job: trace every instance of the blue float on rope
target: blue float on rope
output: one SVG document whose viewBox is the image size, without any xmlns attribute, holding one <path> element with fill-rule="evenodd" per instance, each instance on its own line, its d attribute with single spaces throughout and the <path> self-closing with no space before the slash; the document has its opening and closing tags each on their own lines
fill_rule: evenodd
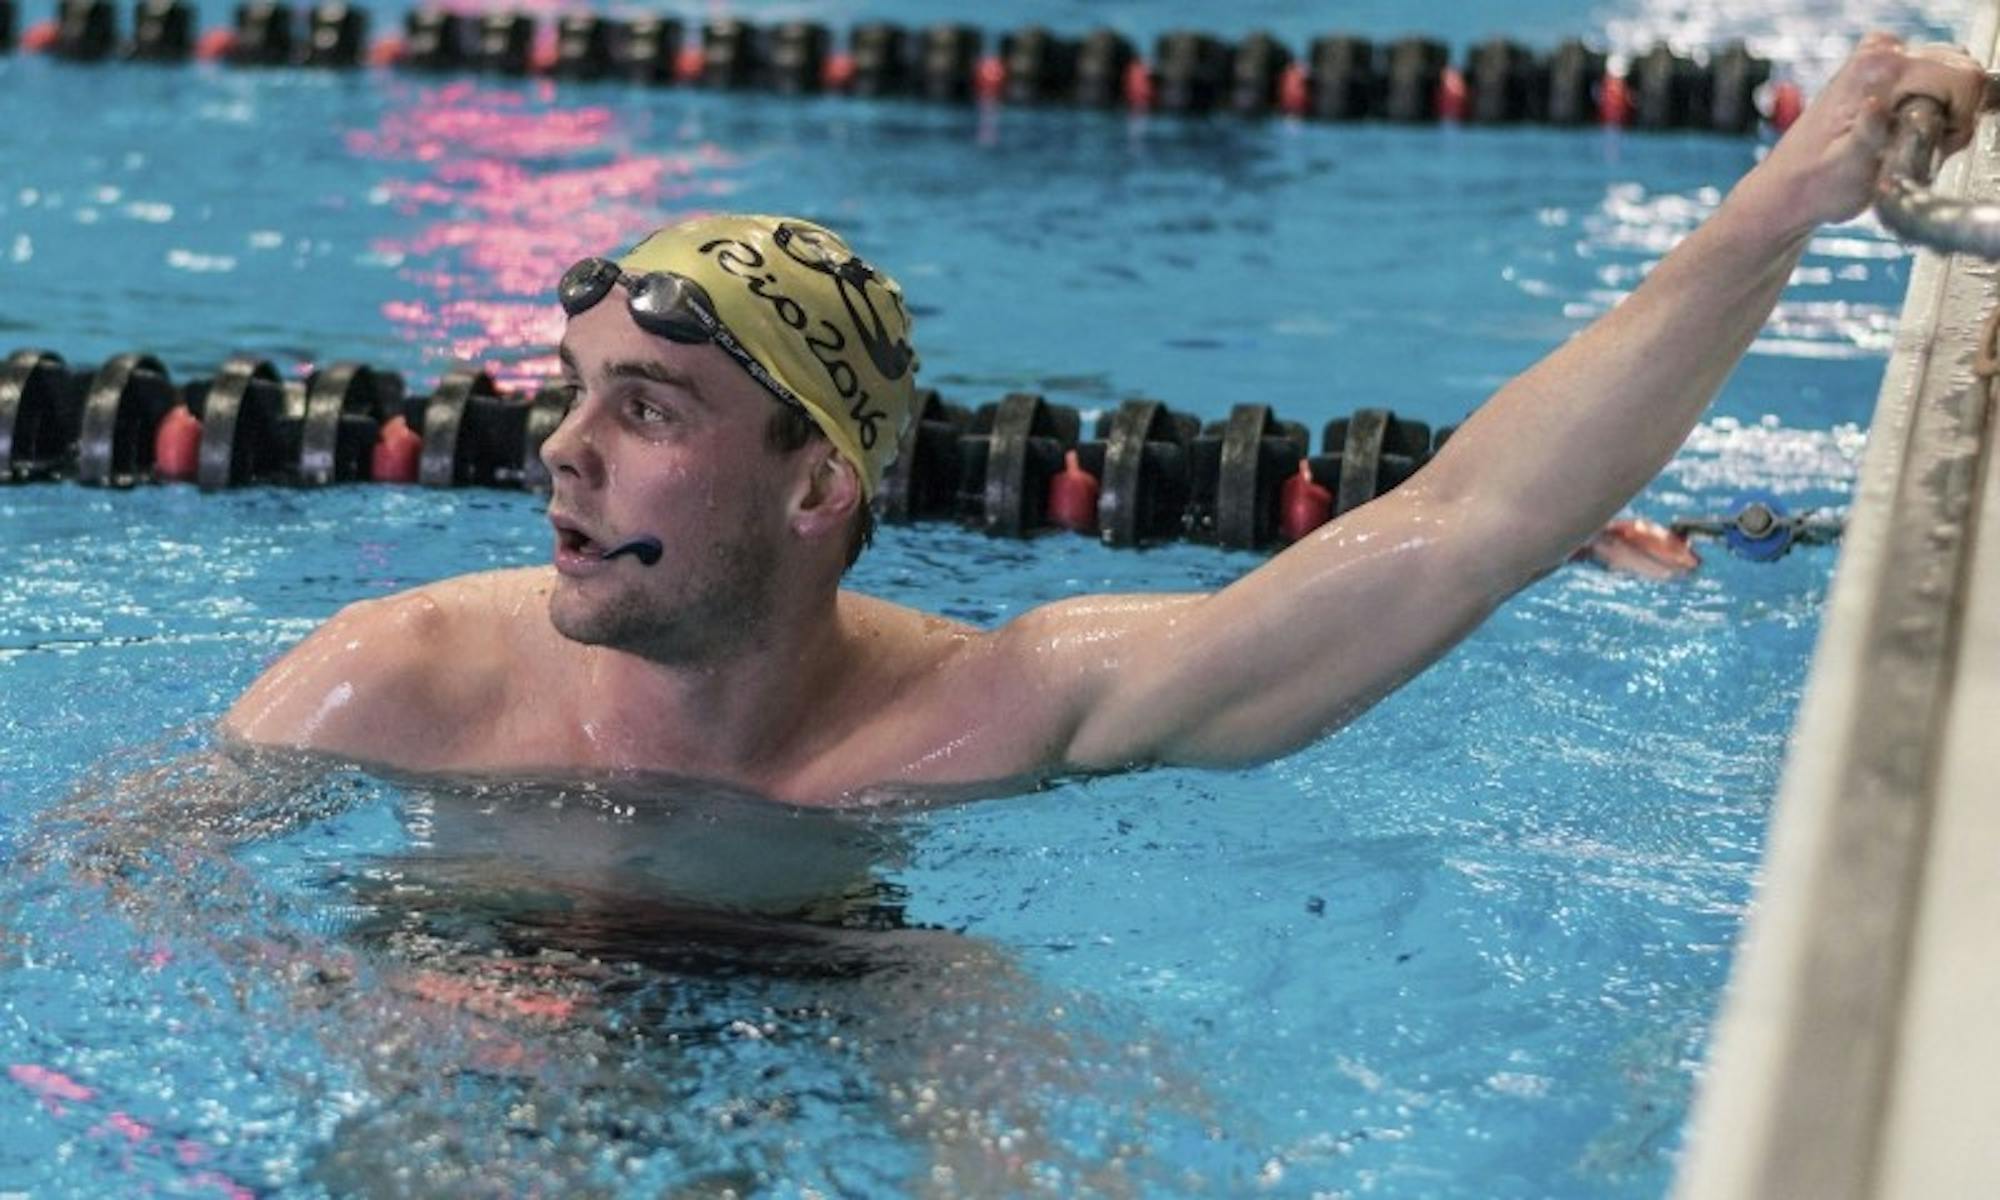
<svg viewBox="0 0 2000 1200">
<path fill-rule="evenodd" d="M 1799 525 L 1790 516 L 1784 504 L 1772 493 L 1760 490 L 1743 493 L 1737 496 L 1734 503 L 1736 513 L 1723 532 L 1730 552 L 1753 561 L 1765 562 L 1777 560 L 1790 550 Z"/>
</svg>

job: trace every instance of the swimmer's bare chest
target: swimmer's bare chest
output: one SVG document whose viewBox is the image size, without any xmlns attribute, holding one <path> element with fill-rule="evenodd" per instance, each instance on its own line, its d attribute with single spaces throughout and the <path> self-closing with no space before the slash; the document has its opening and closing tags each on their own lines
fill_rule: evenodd
<svg viewBox="0 0 2000 1200">
<path fill-rule="evenodd" d="M 477 729 L 462 731 L 446 771 L 487 775 L 565 773 L 652 774 L 702 779 L 799 805 L 844 805 L 911 796 L 956 798 L 1013 791 L 1045 767 L 1052 751 L 1007 685 L 989 635 L 966 626 L 857 596 L 871 621 L 866 665 L 815 706 L 815 722 L 740 759 L 718 759 L 636 698 L 605 689 L 591 660 L 617 651 L 579 645 L 558 634 L 546 615 L 546 582 L 536 573 L 510 573 L 461 616 L 487 626 L 476 638 L 491 657 L 480 673 L 501 684 Z"/>
</svg>

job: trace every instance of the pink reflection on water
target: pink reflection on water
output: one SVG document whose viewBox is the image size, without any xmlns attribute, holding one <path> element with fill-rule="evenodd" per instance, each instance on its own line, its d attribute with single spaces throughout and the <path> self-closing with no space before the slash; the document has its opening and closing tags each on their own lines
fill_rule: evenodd
<svg viewBox="0 0 2000 1200">
<path fill-rule="evenodd" d="M 562 336 L 562 313 L 550 299 L 531 302 L 451 300 L 434 303 L 404 301 L 384 304 L 384 315 L 408 334 L 428 345 L 440 359 L 484 361 L 493 350 L 547 348 Z M 520 374 L 518 361 L 510 367 L 487 363 L 488 369 L 515 381 Z"/>
<path fill-rule="evenodd" d="M 85 1136 L 98 1139 L 122 1140 L 120 1162 L 129 1173 L 141 1157 L 159 1161 L 172 1160 L 184 1167 L 192 1167 L 211 1157 L 211 1148 L 193 1139 L 157 1137 L 155 1127 L 121 1110 L 111 1110 L 85 1129 Z M 9 1064 L 7 1076 L 36 1096 L 51 1115 L 60 1119 L 71 1116 L 67 1104 L 87 1106 L 102 1113 L 98 1091 L 52 1068 L 29 1063 Z M 256 1193 L 218 1170 L 202 1170 L 183 1175 L 173 1182 L 185 1187 L 169 1186 L 171 1194 L 204 1194 L 212 1191 L 231 1200 L 254 1200 Z M 90 1111 L 78 1112 L 78 1123 L 91 1117 Z"/>
<path fill-rule="evenodd" d="M 704 156 L 644 156 L 597 166 L 536 172 L 513 162 L 485 159 L 442 164 L 433 180 L 387 185 L 386 194 L 413 215 L 430 206 L 475 216 L 449 216 L 418 228 L 412 236 L 378 241 L 375 250 L 409 259 L 458 258 L 476 274 L 471 280 L 448 271 L 427 273 L 431 287 L 484 286 L 508 295 L 545 294 L 562 269 L 575 259 L 625 244 L 656 222 L 662 204 L 697 196 L 706 198 L 728 193 L 726 182 L 703 178 Z"/>
<path fill-rule="evenodd" d="M 255 1200 L 256 1193 L 249 1188 L 241 1185 L 218 1172 L 212 1171 L 202 1171 L 189 1176 L 189 1182 L 199 1188 L 211 1188 L 228 1200 Z"/>
<path fill-rule="evenodd" d="M 600 105 L 526 112 L 530 98 L 521 92 L 492 88 L 473 81 L 460 81 L 432 89 L 418 89 L 413 107 L 387 111 L 378 130 L 351 130 L 344 139 L 349 152 L 365 157 L 436 161 L 457 153 L 543 157 L 567 153 L 600 141 L 604 131 L 615 123 L 611 112 Z"/>
<path fill-rule="evenodd" d="M 34 1064 L 11 1064 L 7 1072 L 13 1080 L 37 1096 L 46 1108 L 58 1116 L 66 1113 L 61 1101 L 86 1102 L 95 1098 L 95 1091 L 58 1071 Z"/>
<path fill-rule="evenodd" d="M 431 359 L 479 361 L 510 387 L 554 374 L 550 348 L 561 332 L 561 315 L 553 300 L 554 282 L 567 265 L 587 255 L 615 252 L 659 224 L 695 214 L 734 191 L 735 158 L 711 143 L 671 153 L 639 153 L 623 148 L 633 134 L 604 106 L 550 107 L 554 92 L 533 85 L 512 89 L 462 81 L 412 91 L 407 104 L 387 112 L 377 129 L 352 131 L 345 144 L 357 156 L 411 163 L 419 172 L 387 181 L 378 193 L 394 210 L 415 220 L 409 233 L 377 242 L 375 252 L 403 262 L 401 276 L 418 294 L 383 305 L 384 316 Z"/>
<path fill-rule="evenodd" d="M 93 1128 L 92 1132 L 96 1133 L 100 1129 L 121 1135 L 131 1142 L 142 1142 L 152 1136 L 152 1127 L 133 1118 L 121 1111 L 113 1111 L 100 1126 Z"/>
</svg>

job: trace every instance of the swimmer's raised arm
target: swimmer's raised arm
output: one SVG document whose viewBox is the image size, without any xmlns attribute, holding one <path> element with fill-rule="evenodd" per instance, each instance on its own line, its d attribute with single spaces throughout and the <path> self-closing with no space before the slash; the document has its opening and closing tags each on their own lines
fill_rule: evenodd
<svg viewBox="0 0 2000 1200">
<path fill-rule="evenodd" d="M 1639 288 L 1577 337 L 1507 385 L 1469 419 L 1422 477 L 1432 498 L 1462 505 L 1484 528 L 1481 542 L 1516 572 L 1546 570 L 1584 542 L 1667 464 L 1761 328 L 1817 226 L 1858 215 L 1871 202 L 1895 104 L 1911 94 L 1933 95 L 1948 104 L 1948 151 L 1968 143 L 1984 89 L 1984 74 L 1962 51 L 1939 46 L 1906 52 L 1894 38 L 1871 34 L 1766 159 L 1739 182 L 1716 213 L 1652 270 Z"/>
<path fill-rule="evenodd" d="M 1222 764 L 1260 760 L 1301 747 L 1349 719 L 1442 653 L 1506 597 L 1564 560 L 1667 463 L 1761 327 L 1817 224 L 1854 217 L 1870 201 L 1895 103 L 1909 94 L 1930 94 L 1948 105 L 1948 148 L 1967 144 L 1985 80 L 1968 56 L 1942 47 L 1910 51 L 1880 35 L 1868 38 L 1768 157 L 1736 186 L 1714 216 L 1657 265 L 1638 289 L 1593 325 L 1502 389 L 1464 424 L 1432 463 L 1404 486 L 1326 526 L 1215 596 L 1111 608 L 1090 600 L 1049 606 L 1000 634 L 1027 649 L 1073 644 L 1077 651 L 1036 656 L 1039 691 L 1068 699 L 1058 736 L 1068 767 L 1103 768 L 1143 762 Z"/>
</svg>

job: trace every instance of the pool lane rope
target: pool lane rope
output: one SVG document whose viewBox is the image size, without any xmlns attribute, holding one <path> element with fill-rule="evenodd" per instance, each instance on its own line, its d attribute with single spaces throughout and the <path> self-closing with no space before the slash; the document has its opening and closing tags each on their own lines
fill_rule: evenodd
<svg viewBox="0 0 2000 1200">
<path fill-rule="evenodd" d="M 475 365 L 447 369 L 429 394 L 411 395 L 400 373 L 342 361 L 289 381 L 269 361 L 239 353 L 210 375 L 175 384 L 159 357 L 141 352 L 116 354 L 94 369 L 76 369 L 47 349 L 21 349 L 0 362 L 0 485 L 64 479 L 102 488 L 189 482 L 208 492 L 261 484 L 308 488 L 362 482 L 549 490 L 539 449 L 566 414 L 571 390 L 551 383 L 511 395 Z M 920 388 L 916 411 L 875 499 L 876 513 L 887 524 L 945 519 L 1008 538 L 1058 529 L 1093 535 L 1112 547 L 1136 547 L 1183 539 L 1243 550 L 1267 550 L 1290 543 L 1406 481 L 1428 462 L 1454 431 L 1369 407 L 1326 422 L 1315 454 L 1309 429 L 1261 404 L 1236 404 L 1222 421 L 1206 422 L 1152 399 L 1131 399 L 1102 415 L 1086 438 L 1080 411 L 1024 391 L 969 409 Z M 1769 561 L 1796 545 L 1829 542 L 1840 533 L 1840 522 L 1811 513 L 1791 515 L 1774 495 L 1749 496 L 1734 516 L 1674 521 L 1671 535 L 1719 537 L 1743 557 Z M 606 552 L 654 565 L 662 550 L 652 539 L 637 539 Z"/>
<path fill-rule="evenodd" d="M 461 13 L 428 6 L 406 12 L 401 36 L 369 42 L 369 13 L 334 1 L 298 13 L 288 4 L 257 0 L 237 5 L 233 27 L 199 32 L 186 0 L 136 0 L 129 33 L 121 33 L 112 0 L 58 0 L 54 20 L 32 24 L 18 37 L 20 48 L 77 63 L 214 61 L 242 67 L 387 68 L 432 72 L 457 71 L 804 95 L 823 94 L 1181 114 L 1280 115 L 1326 121 L 1380 119 L 1404 123 L 1539 124 L 1754 134 L 1765 124 L 1782 133 L 1804 108 L 1801 91 L 1737 41 L 1696 57 L 1660 42 L 1616 72 L 1607 53 L 1578 38 L 1544 53 L 1504 37 L 1478 43 L 1455 65 L 1444 42 L 1415 36 L 1384 43 L 1338 32 L 1313 39 L 1303 55 L 1266 32 L 1233 42 L 1191 30 L 1162 34 L 1147 60 L 1131 39 L 1109 28 L 1071 37 L 1037 26 L 1010 30 L 992 41 L 977 27 L 949 22 L 916 29 L 885 22 L 857 23 L 841 49 L 827 25 L 803 20 L 763 26 L 728 17 L 692 26 L 660 14 L 616 19 L 588 12 L 563 14 L 548 26 L 526 12 Z M 0 0 L 0 52 L 15 44 L 16 0 Z"/>
</svg>

